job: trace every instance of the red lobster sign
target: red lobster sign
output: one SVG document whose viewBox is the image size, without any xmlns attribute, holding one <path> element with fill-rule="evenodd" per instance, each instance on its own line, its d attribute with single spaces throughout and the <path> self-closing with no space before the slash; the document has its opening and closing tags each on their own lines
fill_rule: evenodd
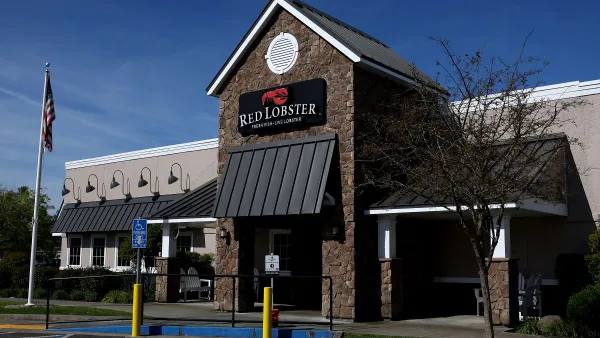
<svg viewBox="0 0 600 338">
<path fill-rule="evenodd" d="M 279 88 L 267 92 L 263 94 L 262 98 L 262 102 L 263 106 L 267 104 L 274 103 L 277 105 L 281 105 L 285 103 L 288 99 L 288 90 L 285 88 Z"/>
</svg>

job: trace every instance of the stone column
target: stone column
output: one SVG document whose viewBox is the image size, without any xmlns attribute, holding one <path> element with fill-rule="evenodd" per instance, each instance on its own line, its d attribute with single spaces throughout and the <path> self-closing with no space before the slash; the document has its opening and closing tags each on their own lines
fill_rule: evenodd
<svg viewBox="0 0 600 338">
<path fill-rule="evenodd" d="M 157 302 L 174 303 L 179 300 L 179 288 L 180 276 L 156 276 L 156 284 L 155 299 Z M 179 274 L 180 270 L 179 259 L 172 257 L 156 257 L 156 264 L 157 274 Z"/>
<path fill-rule="evenodd" d="M 492 318 L 494 324 L 497 325 L 513 326 L 518 323 L 518 260 L 511 258 L 494 258 L 491 263 L 488 276 L 491 296 Z"/>
<path fill-rule="evenodd" d="M 399 259 L 392 259 L 380 258 L 381 270 L 381 317 L 385 319 L 398 320 L 402 318 L 404 314 L 403 299 L 403 280 L 402 261 Z"/>
</svg>

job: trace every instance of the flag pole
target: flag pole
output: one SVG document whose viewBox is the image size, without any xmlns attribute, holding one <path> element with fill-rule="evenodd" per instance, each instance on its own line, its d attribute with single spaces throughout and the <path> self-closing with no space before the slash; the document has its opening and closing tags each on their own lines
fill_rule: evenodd
<svg viewBox="0 0 600 338">
<path fill-rule="evenodd" d="M 49 73 L 49 68 L 50 64 L 46 63 L 45 77 L 42 104 L 42 111 L 38 157 L 36 180 L 34 204 L 32 228 L 32 235 L 31 252 L 29 276 L 29 280 L 28 301 L 26 305 L 29 306 L 35 305 L 33 302 L 34 280 L 35 274 L 35 267 L 37 247 L 38 210 L 39 209 L 40 189 L 41 175 L 43 151 L 43 136 L 45 121 L 44 122 L 45 116 L 44 112 Z"/>
</svg>

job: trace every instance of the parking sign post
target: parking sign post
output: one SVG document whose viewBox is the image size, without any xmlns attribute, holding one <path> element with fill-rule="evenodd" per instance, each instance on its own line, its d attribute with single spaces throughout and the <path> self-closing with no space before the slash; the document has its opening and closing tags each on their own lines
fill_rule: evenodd
<svg viewBox="0 0 600 338">
<path fill-rule="evenodd" d="M 136 279 L 133 290 L 133 296 L 132 331 L 132 336 L 136 337 L 140 335 L 141 321 L 141 302 L 142 304 L 141 293 L 140 275 L 141 269 L 141 250 L 146 248 L 147 238 L 147 220 L 143 219 L 134 219 L 132 227 L 132 248 L 137 249 Z"/>
</svg>

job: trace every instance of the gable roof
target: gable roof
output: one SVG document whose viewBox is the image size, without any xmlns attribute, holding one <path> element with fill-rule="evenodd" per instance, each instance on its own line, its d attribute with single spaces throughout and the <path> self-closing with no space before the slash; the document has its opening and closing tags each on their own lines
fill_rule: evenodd
<svg viewBox="0 0 600 338">
<path fill-rule="evenodd" d="M 270 0 L 257 19 L 206 89 L 208 95 L 214 96 L 218 95 L 225 81 L 234 70 L 250 47 L 267 25 L 280 6 L 324 39 L 352 61 L 363 66 L 367 69 L 392 78 L 398 81 L 410 84 L 415 84 L 413 73 L 439 91 L 444 90 L 439 84 L 418 69 L 413 69 L 413 65 L 378 40 L 347 24 L 324 13 L 298 0 Z"/>
</svg>

